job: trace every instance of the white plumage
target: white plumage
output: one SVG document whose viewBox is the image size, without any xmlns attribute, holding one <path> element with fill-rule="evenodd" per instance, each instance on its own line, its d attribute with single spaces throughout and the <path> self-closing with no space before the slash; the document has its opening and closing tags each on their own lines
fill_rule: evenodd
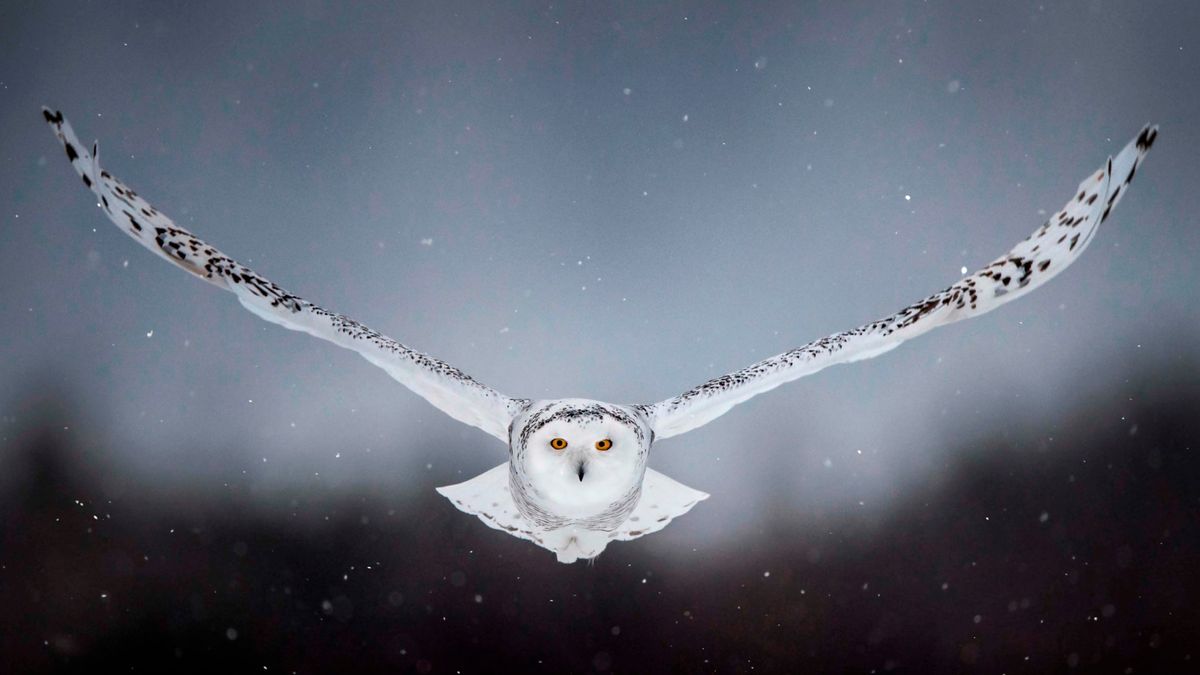
<svg viewBox="0 0 1200 675">
<path fill-rule="evenodd" d="M 832 365 L 872 358 L 938 326 L 983 314 L 1040 286 L 1077 259 L 1122 197 L 1157 135 L 1157 127 L 1146 126 L 1120 153 L 1079 185 L 1067 205 L 1005 255 L 943 290 L 878 321 L 820 339 L 704 383 L 677 396 L 649 405 L 621 405 L 581 399 L 535 401 L 505 396 L 442 361 L 413 350 L 345 316 L 331 312 L 286 291 L 181 228 L 100 166 L 97 146 L 84 147 L 60 112 L 42 109 L 83 183 L 99 198 L 102 210 L 116 225 L 149 250 L 190 273 L 234 293 L 243 306 L 263 319 L 352 349 L 454 419 L 480 428 L 508 444 L 511 460 L 459 485 L 438 488 L 456 507 L 479 518 L 489 526 L 548 548 L 564 563 L 597 556 L 611 540 L 628 540 L 659 530 L 707 496 L 646 467 L 652 443 L 702 426 L 749 398 Z"/>
</svg>

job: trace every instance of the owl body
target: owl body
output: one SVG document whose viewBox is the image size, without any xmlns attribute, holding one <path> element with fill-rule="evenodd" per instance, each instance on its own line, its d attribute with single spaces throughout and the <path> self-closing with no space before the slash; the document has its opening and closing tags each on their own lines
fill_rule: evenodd
<svg viewBox="0 0 1200 675">
<path fill-rule="evenodd" d="M 465 483 L 438 489 L 463 511 L 479 516 L 485 523 L 530 540 L 556 553 L 560 563 L 598 556 L 611 540 L 635 538 L 664 527 L 670 520 L 682 514 L 709 495 L 687 487 L 647 468 L 647 459 L 655 434 L 640 408 L 585 399 L 560 399 L 532 402 L 514 418 L 509 431 L 510 462 Z"/>
</svg>

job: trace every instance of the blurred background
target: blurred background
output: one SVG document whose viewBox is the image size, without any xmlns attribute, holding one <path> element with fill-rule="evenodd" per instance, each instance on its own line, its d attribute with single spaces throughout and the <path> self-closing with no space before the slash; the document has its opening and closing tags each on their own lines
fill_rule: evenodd
<svg viewBox="0 0 1200 675">
<path fill-rule="evenodd" d="M 1200 349 L 1196 156 L 1200 153 L 1200 6 L 1193 3 L 614 3 L 598 4 L 372 3 L 46 3 L 0 6 L 0 438 L 0 671 L 213 672 L 523 672 L 772 671 L 1183 672 L 1196 668 L 1200 555 Z M 1148 121 L 1161 124 L 1161 137 L 1131 190 L 1080 262 L 1043 289 L 989 315 L 932 333 L 877 360 L 828 370 L 758 398 L 702 429 L 655 445 L 652 467 L 713 497 L 657 535 L 613 545 L 593 564 L 559 565 L 546 550 L 489 529 L 433 492 L 506 461 L 500 442 L 451 420 L 354 354 L 257 320 L 227 295 L 171 269 L 122 235 L 95 208 L 39 116 L 42 104 L 62 109 L 84 141 L 99 138 L 106 167 L 174 219 L 287 289 L 443 359 L 509 395 L 652 402 L 809 340 L 881 317 L 948 285 L 1025 237 Z"/>
</svg>

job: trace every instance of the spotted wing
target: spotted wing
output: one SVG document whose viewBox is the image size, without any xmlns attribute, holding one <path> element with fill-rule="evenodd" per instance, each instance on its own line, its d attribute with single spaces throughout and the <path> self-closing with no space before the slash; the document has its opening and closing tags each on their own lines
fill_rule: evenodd
<svg viewBox="0 0 1200 675">
<path fill-rule="evenodd" d="M 456 420 L 478 427 L 507 443 L 507 430 L 512 417 L 526 401 L 509 398 L 478 382 L 451 365 L 418 352 L 347 317 L 326 310 L 287 291 L 230 258 L 176 224 L 99 165 L 97 145 L 89 149 L 82 145 L 61 113 L 43 108 L 43 115 L 63 145 L 69 160 L 85 184 L 98 198 L 101 209 L 122 230 L 147 249 L 197 277 L 234 293 L 244 307 L 265 320 L 327 340 L 355 351 Z"/>
<path fill-rule="evenodd" d="M 1157 137 L 1157 127 L 1147 126 L 1115 157 L 1081 183 L 1066 206 L 1012 250 L 980 270 L 945 289 L 890 316 L 849 331 L 837 333 L 709 381 L 675 397 L 641 408 L 650 418 L 657 438 L 680 434 L 708 423 L 742 402 L 782 384 L 816 372 L 828 366 L 872 358 L 934 328 L 963 319 L 978 316 L 1033 290 L 1066 268 L 1086 248 L 1098 228 L 1127 190 L 1141 161 Z"/>
</svg>

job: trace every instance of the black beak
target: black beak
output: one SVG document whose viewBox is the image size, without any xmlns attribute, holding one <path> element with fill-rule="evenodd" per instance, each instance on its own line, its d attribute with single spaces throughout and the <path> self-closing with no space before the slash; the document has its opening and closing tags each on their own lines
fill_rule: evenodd
<svg viewBox="0 0 1200 675">
<path fill-rule="evenodd" d="M 582 462 L 580 462 L 577 467 L 577 474 L 580 481 L 582 482 L 585 474 L 585 464 Z"/>
</svg>

